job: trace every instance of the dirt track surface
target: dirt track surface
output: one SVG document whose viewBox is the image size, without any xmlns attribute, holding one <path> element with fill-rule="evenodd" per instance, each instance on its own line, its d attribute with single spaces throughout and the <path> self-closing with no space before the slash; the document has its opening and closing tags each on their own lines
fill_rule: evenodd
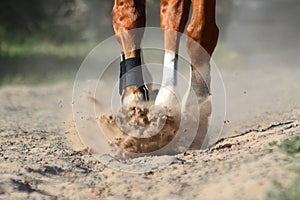
<svg viewBox="0 0 300 200">
<path fill-rule="evenodd" d="M 176 156 L 172 164 L 162 170 L 139 174 L 119 172 L 105 166 L 99 162 L 86 150 L 81 145 L 74 131 L 70 111 L 71 88 L 69 84 L 57 84 L 57 85 L 33 87 L 5 87 L 0 89 L 0 178 L 0 199 L 138 199 L 259 199 L 264 199 L 271 186 L 273 180 L 279 180 L 285 184 L 290 184 L 293 173 L 287 169 L 291 162 L 290 158 L 276 148 L 270 149 L 267 144 L 274 141 L 280 141 L 293 135 L 300 134 L 300 109 L 295 109 L 287 114 L 281 114 L 270 124 L 265 125 L 263 121 L 251 129 L 246 129 L 232 137 L 220 141 L 209 150 L 192 151 Z"/>
</svg>

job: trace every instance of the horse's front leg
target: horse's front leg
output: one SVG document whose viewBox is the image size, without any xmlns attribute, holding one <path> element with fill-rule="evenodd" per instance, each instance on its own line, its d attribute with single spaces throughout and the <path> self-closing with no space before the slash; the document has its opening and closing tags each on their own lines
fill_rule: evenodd
<svg viewBox="0 0 300 200">
<path fill-rule="evenodd" d="M 189 16 L 190 0 L 161 0 L 160 5 L 160 25 L 163 32 L 164 38 L 165 51 L 164 58 L 164 66 L 163 73 L 162 84 L 156 99 L 155 103 L 156 105 L 167 106 L 176 104 L 176 98 L 174 92 L 174 88 L 176 84 L 176 76 L 178 56 L 177 58 L 178 48 L 180 37 L 179 33 L 183 32 Z"/>
<path fill-rule="evenodd" d="M 122 96 L 122 104 L 135 104 L 140 101 L 144 101 L 148 99 L 148 93 L 147 89 L 144 84 L 144 82 L 141 65 L 140 45 L 144 33 L 144 29 L 133 30 L 139 28 L 145 28 L 145 0 L 115 0 L 115 3 L 112 12 L 113 27 L 117 38 L 122 47 L 123 52 L 120 73 L 120 93 Z"/>
</svg>

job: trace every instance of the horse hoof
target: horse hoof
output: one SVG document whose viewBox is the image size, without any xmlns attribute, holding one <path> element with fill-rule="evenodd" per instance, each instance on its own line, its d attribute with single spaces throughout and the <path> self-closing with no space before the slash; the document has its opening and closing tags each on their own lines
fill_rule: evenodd
<svg viewBox="0 0 300 200">
<path fill-rule="evenodd" d="M 174 89 L 170 87 L 161 87 L 158 93 L 155 101 L 155 105 L 161 106 L 164 107 L 164 106 L 171 107 L 178 105 L 178 101 L 175 94 Z"/>
<path fill-rule="evenodd" d="M 144 97 L 144 94 L 141 92 L 135 92 L 127 96 L 122 99 L 122 103 L 123 105 L 127 105 L 132 106 L 140 104 L 146 101 Z"/>
</svg>

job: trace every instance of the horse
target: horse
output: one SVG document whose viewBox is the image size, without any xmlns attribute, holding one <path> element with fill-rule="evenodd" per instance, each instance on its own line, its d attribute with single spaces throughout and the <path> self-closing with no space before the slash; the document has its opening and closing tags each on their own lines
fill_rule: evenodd
<svg viewBox="0 0 300 200">
<path fill-rule="evenodd" d="M 183 33 L 187 24 L 191 5 L 193 8 L 191 18 L 186 30 L 187 39 L 186 44 L 188 54 L 191 60 L 192 74 L 192 85 L 196 94 L 203 97 L 209 95 L 210 83 L 210 70 L 209 61 L 217 43 L 219 32 L 215 19 L 215 14 L 216 0 L 160 0 L 160 26 L 163 31 L 165 52 L 164 57 L 164 67 L 168 70 L 164 70 L 162 86 L 159 91 L 156 98 L 155 104 L 160 105 L 166 105 L 172 102 L 172 97 L 171 93 L 174 82 L 172 74 L 172 70 L 176 70 L 178 47 L 180 36 L 178 33 Z M 145 27 L 145 16 L 146 0 L 115 0 L 112 12 L 112 22 L 114 31 L 119 43 L 120 43 L 123 51 L 123 60 L 121 63 L 121 71 L 120 76 L 137 66 L 141 64 L 140 51 L 140 46 L 143 35 L 143 31 L 135 32 L 130 30 Z M 126 79 L 126 83 L 121 84 L 120 88 L 120 92 L 122 96 L 123 103 L 131 103 L 130 99 L 147 100 L 148 90 L 143 84 L 142 76 L 140 70 L 136 70 L 132 76 Z M 207 53 L 205 56 L 200 48 L 204 48 Z"/>
<path fill-rule="evenodd" d="M 210 94 L 210 59 L 216 47 L 219 34 L 219 30 L 215 20 L 216 0 L 160 0 L 160 26 L 164 39 L 164 59 L 162 83 L 155 100 L 155 105 L 164 106 L 172 105 L 175 101 L 174 91 L 175 83 L 174 73 L 177 69 L 178 53 L 178 48 L 181 34 L 186 30 L 187 39 L 186 42 L 186 49 L 191 61 L 191 75 L 190 79 L 191 87 L 199 98 L 199 102 L 207 98 Z M 130 31 L 138 28 L 144 28 L 146 20 L 145 16 L 146 0 L 115 0 L 112 12 L 112 23 L 115 35 L 122 48 L 122 60 L 120 64 L 120 75 L 119 90 L 123 104 L 130 105 L 149 100 L 149 95 L 150 89 L 144 82 L 142 70 L 139 66 L 141 65 L 141 41 L 144 34 L 143 29 L 140 31 Z M 199 137 L 194 140 L 195 148 L 199 148 L 199 144 L 202 144 L 207 129 L 208 117 L 211 112 L 211 104 L 209 101 L 208 108 L 200 121 L 198 132 L 202 132 Z M 191 5 L 192 9 L 191 18 L 187 26 Z"/>
</svg>

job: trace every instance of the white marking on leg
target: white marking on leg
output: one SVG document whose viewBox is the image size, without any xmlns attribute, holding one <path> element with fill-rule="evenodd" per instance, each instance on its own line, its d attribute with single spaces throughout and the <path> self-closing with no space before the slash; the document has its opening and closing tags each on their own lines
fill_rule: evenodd
<svg viewBox="0 0 300 200">
<path fill-rule="evenodd" d="M 164 57 L 164 66 L 163 73 L 162 86 L 174 86 L 176 85 L 177 77 L 177 62 L 178 58 L 176 56 L 175 52 L 170 51 L 166 51 Z"/>
<path fill-rule="evenodd" d="M 177 101 L 175 93 L 175 89 L 177 78 L 177 59 L 175 52 L 167 51 L 165 51 L 164 60 L 163 76 L 162 81 L 161 87 L 159 91 L 155 101 L 155 105 L 165 106 L 169 106 L 175 104 L 173 103 L 177 103 Z"/>
<path fill-rule="evenodd" d="M 187 106 L 188 100 L 190 93 L 192 81 L 192 70 L 190 66 L 189 71 L 189 82 L 188 87 L 185 94 L 184 95 L 182 99 L 181 105 L 181 109 L 182 113 L 186 113 Z"/>
</svg>

